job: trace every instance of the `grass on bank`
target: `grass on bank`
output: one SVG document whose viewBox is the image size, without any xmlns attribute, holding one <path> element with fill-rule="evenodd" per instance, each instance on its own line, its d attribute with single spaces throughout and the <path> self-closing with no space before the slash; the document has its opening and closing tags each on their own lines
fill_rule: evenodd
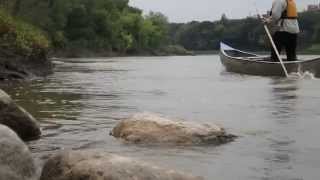
<svg viewBox="0 0 320 180">
<path fill-rule="evenodd" d="M 0 50 L 8 52 L 25 56 L 30 56 L 37 55 L 44 52 L 47 52 L 49 47 L 49 42 L 45 35 L 41 31 L 35 27 L 29 24 L 11 16 L 4 10 L 0 9 Z"/>
</svg>

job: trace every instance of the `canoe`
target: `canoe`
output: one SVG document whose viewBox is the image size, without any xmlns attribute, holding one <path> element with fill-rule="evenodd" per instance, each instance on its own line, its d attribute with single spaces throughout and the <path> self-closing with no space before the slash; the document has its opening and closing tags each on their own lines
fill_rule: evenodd
<svg viewBox="0 0 320 180">
<path fill-rule="evenodd" d="M 263 56 L 252 53 L 242 51 L 231 47 L 223 43 L 220 43 L 220 55 L 221 63 L 226 67 L 226 71 L 244 74 L 264 76 L 286 76 L 281 66 L 280 62 L 272 62 L 270 56 Z M 315 59 L 303 60 L 291 61 L 287 61 L 283 60 L 288 73 L 303 73 L 307 72 L 311 73 L 316 77 L 320 77 L 320 58 L 313 58 Z"/>
</svg>

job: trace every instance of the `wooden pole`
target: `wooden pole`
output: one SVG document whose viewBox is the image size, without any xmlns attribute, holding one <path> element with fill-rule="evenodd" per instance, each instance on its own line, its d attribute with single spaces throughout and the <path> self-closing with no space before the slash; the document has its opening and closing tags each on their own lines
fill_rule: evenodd
<svg viewBox="0 0 320 180">
<path fill-rule="evenodd" d="M 264 24 L 264 28 L 272 45 L 273 48 L 277 56 L 278 60 L 279 60 L 282 67 L 287 78 L 289 76 L 288 72 L 281 58 L 278 50 L 275 44 L 268 28 L 266 24 Z"/>
</svg>

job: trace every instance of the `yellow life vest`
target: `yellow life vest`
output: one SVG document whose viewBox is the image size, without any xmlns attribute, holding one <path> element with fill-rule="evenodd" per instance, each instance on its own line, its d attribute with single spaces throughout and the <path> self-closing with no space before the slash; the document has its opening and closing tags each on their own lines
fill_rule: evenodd
<svg viewBox="0 0 320 180">
<path fill-rule="evenodd" d="M 286 10 L 282 13 L 282 17 L 280 18 L 285 19 L 296 19 L 298 18 L 298 14 L 296 5 L 295 0 L 286 0 L 287 2 L 287 6 Z"/>
</svg>

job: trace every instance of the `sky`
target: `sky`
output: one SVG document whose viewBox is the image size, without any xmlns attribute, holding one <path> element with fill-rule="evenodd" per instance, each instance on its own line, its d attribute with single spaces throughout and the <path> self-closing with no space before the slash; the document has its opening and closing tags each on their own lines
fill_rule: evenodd
<svg viewBox="0 0 320 180">
<path fill-rule="evenodd" d="M 232 19 L 237 18 L 241 18 L 256 14 L 256 7 L 259 9 L 260 13 L 264 13 L 270 9 L 273 0 L 130 0 L 130 5 L 137 7 L 143 10 L 145 14 L 151 11 L 160 12 L 167 16 L 170 22 L 188 22 L 193 20 L 202 21 L 208 20 L 212 21 L 220 19 L 222 14 L 225 13 L 228 18 Z M 320 0 L 296 0 L 297 6 L 300 11 L 306 9 L 307 5 L 310 4 L 320 3 Z"/>
</svg>

